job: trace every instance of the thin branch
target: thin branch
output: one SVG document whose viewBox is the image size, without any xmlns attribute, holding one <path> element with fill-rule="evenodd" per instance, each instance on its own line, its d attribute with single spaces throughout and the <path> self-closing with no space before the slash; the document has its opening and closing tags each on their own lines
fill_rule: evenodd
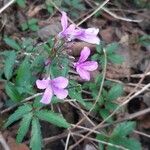
<svg viewBox="0 0 150 150">
<path fill-rule="evenodd" d="M 98 8 L 89 15 L 82 20 L 77 24 L 77 26 L 81 25 L 81 24 L 90 18 L 95 14 L 106 5 L 109 1 L 110 0 L 105 0 L 103 3 L 98 6 Z"/>
<path fill-rule="evenodd" d="M 1 132 L 0 133 L 0 142 L 4 149 L 5 150 L 10 150 L 10 149 L 3 136 Z"/>
<path fill-rule="evenodd" d="M 123 17 L 119 16 L 112 12 L 108 9 L 104 7 L 101 9 L 103 10 L 110 15 L 115 18 L 121 20 L 129 22 L 133 22 L 138 23 L 144 21 L 142 20 L 136 20 Z"/>
<path fill-rule="evenodd" d="M 66 150 L 68 149 L 69 139 L 70 139 L 71 133 L 69 132 L 66 140 L 65 149 Z"/>
<path fill-rule="evenodd" d="M 135 130 L 133 132 L 140 135 L 144 136 L 148 138 L 150 138 L 150 134 L 149 136 L 148 134 Z"/>
<path fill-rule="evenodd" d="M 9 2 L 0 9 L 0 14 L 11 5 L 17 0 L 10 0 Z"/>
<path fill-rule="evenodd" d="M 39 96 L 43 94 L 44 93 L 38 93 L 36 94 L 35 94 L 31 96 L 26 98 L 19 103 L 7 108 L 0 112 L 0 114 L 3 114 L 10 111 L 11 110 L 20 105 L 33 99 L 34 98 Z"/>
</svg>

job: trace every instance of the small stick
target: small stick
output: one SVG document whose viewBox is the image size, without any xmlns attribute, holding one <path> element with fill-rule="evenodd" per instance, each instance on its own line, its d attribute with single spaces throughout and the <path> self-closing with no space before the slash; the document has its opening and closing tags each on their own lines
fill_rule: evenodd
<svg viewBox="0 0 150 150">
<path fill-rule="evenodd" d="M 89 15 L 82 20 L 77 24 L 77 26 L 81 25 L 81 24 L 90 18 L 95 14 L 106 5 L 109 1 L 110 0 L 105 0 L 103 3 L 98 6 L 98 8 Z"/>
<path fill-rule="evenodd" d="M 20 105 L 23 103 L 27 102 L 34 98 L 43 94 L 44 93 L 38 93 L 36 94 L 35 94 L 31 96 L 26 98 L 19 103 L 7 108 L 0 112 L 0 114 L 3 114 L 10 111 L 11 110 Z"/>
<path fill-rule="evenodd" d="M 3 136 L 1 132 L 0 133 L 0 142 L 4 149 L 5 150 L 10 150 L 10 149 Z"/>
<path fill-rule="evenodd" d="M 0 14 L 11 5 L 17 0 L 10 0 L 9 2 L 0 9 Z"/>
</svg>

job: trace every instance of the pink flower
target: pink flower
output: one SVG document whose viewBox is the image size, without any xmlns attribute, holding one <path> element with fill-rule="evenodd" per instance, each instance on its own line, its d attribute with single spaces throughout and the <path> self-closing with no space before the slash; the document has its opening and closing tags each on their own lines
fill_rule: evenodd
<svg viewBox="0 0 150 150">
<path fill-rule="evenodd" d="M 99 31 L 99 29 L 95 28 L 81 29 L 83 28 L 75 28 L 77 27 L 73 24 L 72 24 L 68 26 L 68 22 L 67 15 L 65 12 L 62 12 L 62 16 L 61 20 L 62 30 L 59 34 L 60 37 L 67 38 L 68 41 L 75 40 L 73 39 L 77 39 L 93 44 L 98 44 L 100 43 L 100 39 L 97 36 L 97 35 Z"/>
<path fill-rule="evenodd" d="M 68 79 L 67 79 L 64 77 L 60 77 L 62 76 L 55 78 L 51 80 L 50 78 L 39 80 L 36 81 L 36 84 L 39 89 L 45 89 L 45 91 L 42 98 L 40 102 L 41 102 L 45 104 L 46 104 L 50 103 L 53 95 L 56 95 L 57 98 L 62 99 L 66 98 L 68 94 L 68 90 L 64 89 L 67 87 L 68 83 Z"/>
<path fill-rule="evenodd" d="M 74 62 L 74 67 L 75 67 L 77 72 L 80 76 L 82 79 L 89 81 L 90 79 L 90 72 L 96 70 L 98 67 L 98 63 L 95 61 L 86 61 L 88 58 L 90 54 L 90 49 L 88 47 L 84 47 L 80 54 L 80 56 L 79 60 L 75 63 Z"/>
</svg>

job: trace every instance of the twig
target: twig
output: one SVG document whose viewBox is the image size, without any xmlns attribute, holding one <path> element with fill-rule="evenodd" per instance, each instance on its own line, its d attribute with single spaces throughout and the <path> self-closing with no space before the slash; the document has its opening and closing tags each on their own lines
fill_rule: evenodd
<svg viewBox="0 0 150 150">
<path fill-rule="evenodd" d="M 5 150 L 10 150 L 10 149 L 3 136 L 1 132 L 0 133 L 0 142 L 4 149 Z"/>
<path fill-rule="evenodd" d="M 65 149 L 66 150 L 68 149 L 69 139 L 70 139 L 71 133 L 69 132 L 66 140 Z"/>
<path fill-rule="evenodd" d="M 130 77 L 137 78 L 142 78 L 144 76 L 150 76 L 150 72 L 145 73 L 147 74 L 136 74 L 130 75 Z"/>
<path fill-rule="evenodd" d="M 133 22 L 138 23 L 144 21 L 142 20 L 136 20 L 123 17 L 119 16 L 112 12 L 108 9 L 104 7 L 101 9 L 103 10 L 113 17 L 117 19 L 129 22 Z"/>
<path fill-rule="evenodd" d="M 104 7 L 101 8 L 101 9 L 113 17 L 117 19 L 129 22 L 134 22 L 139 23 L 137 22 L 141 22 L 144 20 L 136 20 L 123 17 L 119 16 L 114 13 L 110 11 L 111 10 Z M 87 2 L 94 10 L 94 7 L 90 2 L 86 0 L 86 4 Z M 95 5 L 97 5 L 99 4 L 95 2 Z"/>
<path fill-rule="evenodd" d="M 0 9 L 0 14 L 11 5 L 17 0 L 10 0 L 9 2 Z"/>
<path fill-rule="evenodd" d="M 5 109 L 6 110 L 1 111 L 0 114 L 3 114 L 10 111 L 11 110 L 20 105 L 23 103 L 30 101 L 30 100 L 43 94 L 44 93 L 39 93 L 35 94 L 27 98 L 26 98 L 19 103 L 14 105 L 10 107 Z"/>
<path fill-rule="evenodd" d="M 106 5 L 109 1 L 110 0 L 105 0 L 103 3 L 98 6 L 98 8 L 89 15 L 82 20 L 77 24 L 77 26 L 81 25 L 81 24 L 90 18 L 95 14 Z"/>
<path fill-rule="evenodd" d="M 135 130 L 133 132 L 140 135 L 144 136 L 148 138 L 150 138 L 150 134 L 149 136 L 148 134 Z"/>
</svg>

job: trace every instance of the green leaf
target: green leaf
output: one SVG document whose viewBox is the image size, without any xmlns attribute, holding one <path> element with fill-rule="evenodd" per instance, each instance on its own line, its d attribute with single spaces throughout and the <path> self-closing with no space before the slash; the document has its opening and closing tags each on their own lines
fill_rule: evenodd
<svg viewBox="0 0 150 150">
<path fill-rule="evenodd" d="M 19 6 L 24 8 L 26 5 L 25 4 L 26 0 L 16 0 L 16 1 Z"/>
<path fill-rule="evenodd" d="M 113 53 L 118 49 L 119 45 L 118 43 L 112 43 L 106 46 L 106 51 L 108 55 Z"/>
<path fill-rule="evenodd" d="M 16 139 L 18 143 L 21 143 L 23 139 L 27 133 L 29 129 L 31 120 L 33 115 L 32 113 L 29 113 L 25 115 L 24 116 L 20 124 L 19 130 L 18 130 Z"/>
<path fill-rule="evenodd" d="M 11 47 L 12 48 L 16 50 L 20 50 L 21 48 L 19 44 L 14 40 L 12 38 L 6 37 L 4 39 L 5 43 Z"/>
<path fill-rule="evenodd" d="M 132 138 L 126 139 L 123 138 L 122 141 L 123 144 L 122 145 L 130 150 L 142 150 L 142 147 L 140 142 L 135 139 Z M 121 142 L 121 141 L 120 140 L 120 142 Z"/>
<path fill-rule="evenodd" d="M 30 65 L 28 59 L 25 59 L 19 67 L 17 71 L 16 82 L 17 85 L 22 86 L 27 86 L 25 85 L 30 84 L 31 77 L 32 77 L 30 69 Z"/>
<path fill-rule="evenodd" d="M 42 142 L 41 129 L 40 124 L 38 118 L 33 118 L 32 123 L 31 137 L 30 144 L 30 148 L 33 150 L 41 150 L 42 148 Z"/>
<path fill-rule="evenodd" d="M 117 145 L 119 145 L 130 150 L 142 150 L 141 145 L 137 140 L 131 138 L 123 137 L 112 137 L 114 138 L 109 138 L 111 139 L 107 142 Z M 116 150 L 116 148 L 111 146 L 108 146 L 107 149 L 110 150 Z"/>
<path fill-rule="evenodd" d="M 66 77 L 68 75 L 69 69 L 69 59 L 68 58 L 64 58 L 62 61 L 62 69 L 63 67 L 62 72 L 62 76 Z"/>
<path fill-rule="evenodd" d="M 129 122 L 124 122 L 117 125 L 113 131 L 111 135 L 111 137 L 117 137 L 115 136 L 122 137 L 127 136 L 129 134 L 134 130 L 136 124 L 134 123 L 136 122 L 131 121 L 127 121 Z"/>
<path fill-rule="evenodd" d="M 11 99 L 12 100 L 16 102 L 21 100 L 22 98 L 15 85 L 10 82 L 8 82 L 7 84 L 6 82 L 5 89 L 6 93 Z"/>
<path fill-rule="evenodd" d="M 103 119 L 105 120 L 110 114 L 110 112 L 106 109 L 101 109 L 99 112 Z M 113 121 L 112 118 L 110 118 L 106 120 L 108 121 L 106 122 L 110 122 L 109 123 Z"/>
<path fill-rule="evenodd" d="M 97 140 L 106 142 L 110 139 L 108 137 L 103 134 L 97 134 L 96 138 Z M 99 143 L 99 148 L 100 150 L 104 150 L 104 144 Z"/>
<path fill-rule="evenodd" d="M 122 64 L 124 60 L 124 57 L 120 55 L 116 54 L 113 54 L 108 56 L 108 60 L 112 62 L 113 63 L 118 64 Z"/>
<path fill-rule="evenodd" d="M 10 51 L 9 53 L 8 51 L 5 62 L 4 71 L 5 76 L 7 79 L 8 80 L 11 78 L 13 74 L 13 70 L 16 58 L 16 54 L 15 51 Z"/>
<path fill-rule="evenodd" d="M 28 113 L 32 110 L 32 108 L 29 104 L 25 104 L 22 106 L 18 107 L 18 109 L 11 115 L 10 116 L 4 126 L 4 128 L 6 128 L 14 122 L 18 120 Z"/>
<path fill-rule="evenodd" d="M 43 110 L 38 111 L 36 112 L 36 116 L 40 119 L 46 121 L 55 125 L 59 127 L 69 128 L 70 126 L 70 124 L 60 115 L 51 111 Z"/>
<path fill-rule="evenodd" d="M 21 26 L 22 30 L 24 31 L 28 29 L 28 25 L 26 21 L 25 23 L 22 23 Z"/>
<path fill-rule="evenodd" d="M 33 18 L 29 20 L 28 21 L 29 26 L 37 23 L 38 21 L 38 19 Z"/>
<path fill-rule="evenodd" d="M 86 104 L 81 95 L 82 94 L 78 92 L 75 88 L 72 88 L 68 90 L 69 92 L 69 96 L 71 99 L 75 99 L 81 104 L 85 107 L 86 107 Z"/>
<path fill-rule="evenodd" d="M 115 110 L 118 106 L 119 105 L 113 102 L 107 101 L 105 103 L 105 108 L 110 111 L 111 111 Z"/>
<path fill-rule="evenodd" d="M 33 31 L 35 31 L 39 30 L 39 26 L 35 24 L 33 24 L 29 26 L 29 29 Z"/>
<path fill-rule="evenodd" d="M 116 84 L 115 86 L 111 86 L 113 87 L 109 90 L 107 98 L 108 101 L 116 100 L 118 98 L 123 94 L 123 86 L 120 84 Z"/>
<path fill-rule="evenodd" d="M 150 46 L 150 35 L 142 35 L 144 36 L 140 37 L 139 42 L 141 45 L 146 46 Z"/>
</svg>

